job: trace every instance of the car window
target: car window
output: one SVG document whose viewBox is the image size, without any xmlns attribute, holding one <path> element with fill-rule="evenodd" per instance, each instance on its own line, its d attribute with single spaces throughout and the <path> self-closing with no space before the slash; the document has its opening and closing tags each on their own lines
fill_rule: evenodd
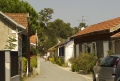
<svg viewBox="0 0 120 81">
<path fill-rule="evenodd" d="M 100 65 L 104 58 L 99 58 L 96 63 L 96 65 Z"/>
<path fill-rule="evenodd" d="M 108 56 L 110 57 L 106 57 L 100 64 L 100 66 L 109 67 L 113 67 L 114 64 L 118 57 Z"/>
</svg>

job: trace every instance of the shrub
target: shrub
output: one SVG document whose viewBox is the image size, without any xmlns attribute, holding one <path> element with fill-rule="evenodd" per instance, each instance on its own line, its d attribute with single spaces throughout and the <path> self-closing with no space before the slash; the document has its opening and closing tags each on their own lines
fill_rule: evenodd
<svg viewBox="0 0 120 81">
<path fill-rule="evenodd" d="M 97 59 L 97 56 L 93 54 L 87 54 L 89 53 L 83 54 L 81 53 L 77 58 L 73 59 L 72 60 L 72 69 L 74 70 L 75 68 L 75 71 L 83 70 L 83 73 L 87 73 L 92 72 L 93 66 L 94 66 Z"/>
<path fill-rule="evenodd" d="M 35 47 L 32 46 L 30 47 L 31 55 L 37 55 L 37 49 Z"/>
<path fill-rule="evenodd" d="M 37 67 L 37 60 L 36 56 L 32 56 L 30 59 L 30 64 L 32 69 L 33 68 Z"/>
<path fill-rule="evenodd" d="M 108 50 L 107 52 L 109 57 L 109 55 L 112 55 L 114 54 L 113 50 Z"/>
<path fill-rule="evenodd" d="M 61 57 L 56 57 L 55 60 L 56 64 L 61 65 L 59 66 L 64 66 L 64 59 Z"/>
<path fill-rule="evenodd" d="M 54 58 L 49 58 L 49 59 L 51 62 L 60 66 L 65 66 L 64 61 L 65 60 L 61 57 L 52 57 Z"/>
<path fill-rule="evenodd" d="M 72 71 L 75 72 L 75 71 L 78 72 L 79 71 L 79 67 L 78 66 L 76 63 L 73 63 L 72 66 Z"/>
<path fill-rule="evenodd" d="M 27 66 L 27 59 L 24 57 L 19 57 L 19 63 L 21 63 L 22 61 L 23 65 L 22 71 L 25 72 L 26 72 Z M 21 68 L 20 65 L 19 68 Z"/>
<path fill-rule="evenodd" d="M 53 57 L 48 59 L 54 64 L 57 63 L 55 61 L 55 57 L 54 59 Z"/>
</svg>

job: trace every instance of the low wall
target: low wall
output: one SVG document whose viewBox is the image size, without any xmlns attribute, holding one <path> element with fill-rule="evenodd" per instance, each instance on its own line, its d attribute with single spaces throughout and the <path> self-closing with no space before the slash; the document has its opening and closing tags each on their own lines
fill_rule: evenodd
<svg viewBox="0 0 120 81">
<path fill-rule="evenodd" d="M 20 76 L 18 75 L 11 77 L 11 81 L 20 81 Z"/>
</svg>

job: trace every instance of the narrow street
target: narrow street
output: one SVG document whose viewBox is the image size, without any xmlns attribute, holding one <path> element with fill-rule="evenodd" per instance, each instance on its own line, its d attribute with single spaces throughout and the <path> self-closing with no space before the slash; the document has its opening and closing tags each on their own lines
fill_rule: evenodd
<svg viewBox="0 0 120 81">
<path fill-rule="evenodd" d="M 77 74 L 77 73 L 66 70 L 60 67 L 55 64 L 52 64 L 52 63 L 48 61 L 44 62 L 46 61 L 42 58 L 40 58 L 40 68 L 41 72 L 40 70 L 40 75 L 38 75 L 34 77 L 29 78 L 27 81 L 91 81 L 93 80 L 88 80 L 84 77 L 79 74 Z"/>
</svg>

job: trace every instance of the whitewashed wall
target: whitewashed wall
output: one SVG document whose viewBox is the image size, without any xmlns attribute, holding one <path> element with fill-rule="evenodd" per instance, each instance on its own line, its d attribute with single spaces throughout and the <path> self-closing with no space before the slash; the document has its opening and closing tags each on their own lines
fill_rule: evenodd
<svg viewBox="0 0 120 81">
<path fill-rule="evenodd" d="M 65 62 L 68 62 L 68 66 L 71 66 L 70 62 L 69 64 L 69 60 L 72 56 L 74 59 L 74 41 L 71 41 L 66 44 L 65 45 Z"/>
</svg>

